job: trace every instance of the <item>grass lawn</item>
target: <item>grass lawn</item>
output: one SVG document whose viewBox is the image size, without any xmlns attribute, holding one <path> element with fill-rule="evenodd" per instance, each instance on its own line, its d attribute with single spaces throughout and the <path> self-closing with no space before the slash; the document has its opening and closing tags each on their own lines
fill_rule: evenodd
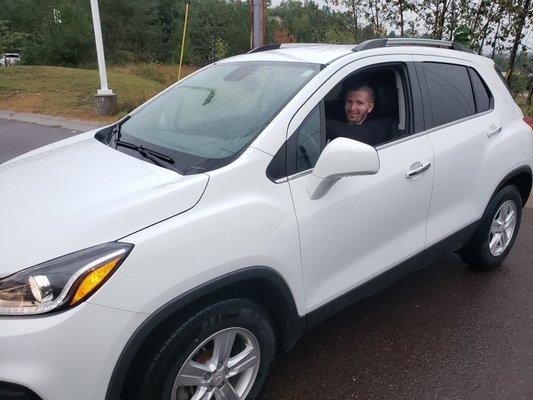
<svg viewBox="0 0 533 400">
<path fill-rule="evenodd" d="M 108 70 L 108 80 L 110 88 L 117 94 L 119 109 L 117 115 L 108 117 L 101 117 L 97 115 L 94 104 L 94 96 L 99 86 L 99 76 L 97 70 L 39 66 L 17 66 L 15 67 L 0 68 L 0 109 L 4 109 L 22 112 L 45 114 L 90 120 L 97 120 L 107 122 L 111 122 L 130 111 L 137 106 L 163 89 L 168 85 L 158 81 L 133 74 L 126 69 L 120 71 Z"/>
</svg>

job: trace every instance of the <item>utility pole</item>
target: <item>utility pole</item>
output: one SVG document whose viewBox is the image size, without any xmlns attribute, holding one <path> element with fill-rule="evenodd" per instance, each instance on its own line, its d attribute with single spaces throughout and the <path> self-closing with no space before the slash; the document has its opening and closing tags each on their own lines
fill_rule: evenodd
<svg viewBox="0 0 533 400">
<path fill-rule="evenodd" d="M 186 4 L 185 15 L 183 32 L 182 37 L 182 42 L 181 46 L 180 57 L 178 73 L 178 82 L 181 78 L 181 75 L 183 59 L 185 44 L 186 33 L 187 31 L 188 16 L 190 1 L 191 0 L 186 0 Z"/>
<path fill-rule="evenodd" d="M 260 47 L 264 45 L 264 35 L 265 31 L 264 28 L 264 0 L 252 0 L 253 7 L 252 11 L 253 17 L 253 39 L 252 48 Z"/>
<path fill-rule="evenodd" d="M 100 88 L 95 96 L 97 112 L 101 115 L 109 115 L 115 113 L 117 108 L 117 97 L 108 86 L 105 61 L 100 19 L 99 13 L 98 0 L 90 0 L 92 16 L 98 64 L 100 80 Z"/>
</svg>

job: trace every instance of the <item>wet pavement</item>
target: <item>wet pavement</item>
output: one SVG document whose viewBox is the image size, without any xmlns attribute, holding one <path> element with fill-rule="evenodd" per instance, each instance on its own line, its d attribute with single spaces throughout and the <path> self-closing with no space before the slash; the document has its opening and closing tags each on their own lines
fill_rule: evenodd
<svg viewBox="0 0 533 400">
<path fill-rule="evenodd" d="M 78 131 L 73 131 L 57 127 L 44 126 L 35 124 L 2 119 L 0 119 L 0 164 L 19 155 L 53 142 L 70 137 L 74 134 L 79 133 Z"/>
<path fill-rule="evenodd" d="M 410 274 L 389 288 L 333 317 L 305 335 L 292 351 L 284 355 L 273 367 L 259 400 L 371 399 L 506 400 L 533 400 L 533 198 L 525 209 L 518 239 L 501 269 L 483 273 L 471 271 L 457 256 L 452 254 L 422 271 Z M 71 135 L 72 131 L 0 119 L 0 163 L 19 154 Z"/>
<path fill-rule="evenodd" d="M 346 399 L 399 399 L 532 400 L 533 394 L 533 208 L 525 208 L 519 235 L 513 249 L 501 269 L 483 273 L 472 271 L 454 253 L 425 269 L 408 275 L 384 291 L 340 313 L 304 336 L 291 352 L 285 355 L 275 364 L 259 400 Z"/>
</svg>

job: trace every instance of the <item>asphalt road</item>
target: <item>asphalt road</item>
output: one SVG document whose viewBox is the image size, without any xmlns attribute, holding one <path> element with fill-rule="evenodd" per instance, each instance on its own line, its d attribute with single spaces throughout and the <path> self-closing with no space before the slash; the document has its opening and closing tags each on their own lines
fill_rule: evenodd
<svg viewBox="0 0 533 400">
<path fill-rule="evenodd" d="M 532 400 L 533 395 L 533 203 L 531 199 L 524 211 L 519 236 L 503 267 L 493 272 L 481 273 L 471 271 L 457 256 L 452 254 L 424 270 L 408 275 L 386 290 L 353 306 L 322 324 L 303 338 L 294 349 L 275 363 L 260 400 L 388 399 L 489 400 Z M 0 163 L 21 153 L 70 135 L 69 131 L 10 121 L 0 120 Z"/>
<path fill-rule="evenodd" d="M 77 132 L 64 129 L 14 121 L 4 119 L 0 119 L 0 164 L 16 156 L 45 145 L 71 136 Z"/>
<path fill-rule="evenodd" d="M 327 321 L 308 334 L 274 366 L 260 400 L 344 399 L 475 400 L 532 400 L 533 394 L 533 208 L 525 208 L 518 239 L 501 269 L 486 273 L 473 272 L 454 254 L 423 270 L 407 276 L 379 294 L 356 305 Z"/>
</svg>

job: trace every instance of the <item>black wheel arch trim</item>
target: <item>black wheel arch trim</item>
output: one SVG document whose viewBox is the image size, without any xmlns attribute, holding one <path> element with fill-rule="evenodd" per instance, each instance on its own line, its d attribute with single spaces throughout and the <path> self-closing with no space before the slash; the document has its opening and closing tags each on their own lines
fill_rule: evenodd
<svg viewBox="0 0 533 400">
<path fill-rule="evenodd" d="M 527 173 L 533 181 L 533 173 L 531 167 L 526 165 L 521 166 L 515 169 L 509 173 L 502 179 L 500 181 L 496 188 L 493 192 L 489 200 L 493 198 L 503 187 L 507 185 L 510 180 L 519 175 L 523 173 Z M 526 202 L 531 193 L 531 189 L 526 200 Z M 523 207 L 526 205 L 524 201 Z"/>
<path fill-rule="evenodd" d="M 283 321 L 283 326 L 280 339 L 282 348 L 286 350 L 290 349 L 304 333 L 306 328 L 305 317 L 299 317 L 291 290 L 286 282 L 279 273 L 270 268 L 264 267 L 250 267 L 229 273 L 192 289 L 168 302 L 147 317 L 128 340 L 115 365 L 106 391 L 106 400 L 117 400 L 121 398 L 124 384 L 131 366 L 142 345 L 157 328 L 165 320 L 186 307 L 204 298 L 208 295 L 240 282 L 255 280 L 261 280 L 278 288 L 284 298 L 286 315 Z"/>
</svg>

